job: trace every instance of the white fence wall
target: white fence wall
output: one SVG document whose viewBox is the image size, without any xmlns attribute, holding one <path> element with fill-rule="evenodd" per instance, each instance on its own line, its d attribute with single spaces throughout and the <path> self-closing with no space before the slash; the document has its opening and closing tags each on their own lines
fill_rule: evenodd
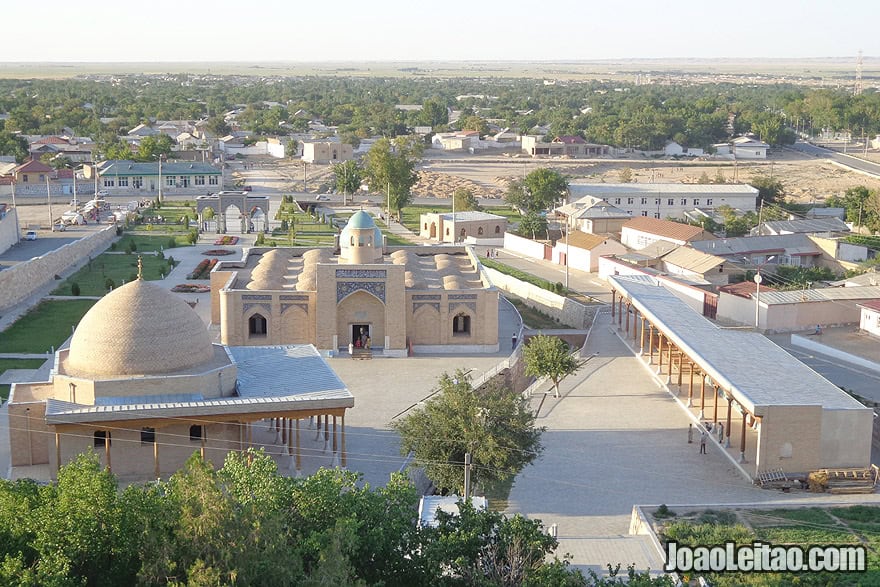
<svg viewBox="0 0 880 587">
<path fill-rule="evenodd" d="M 542 243 L 538 242 L 515 235 L 508 232 L 504 234 L 504 249 L 536 259 L 544 259 L 546 245 Z"/>
</svg>

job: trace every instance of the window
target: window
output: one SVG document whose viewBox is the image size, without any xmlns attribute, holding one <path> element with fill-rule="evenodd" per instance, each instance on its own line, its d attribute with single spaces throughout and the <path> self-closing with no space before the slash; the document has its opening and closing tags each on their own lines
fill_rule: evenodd
<svg viewBox="0 0 880 587">
<path fill-rule="evenodd" d="M 218 177 L 213 175 L 208 178 L 209 185 L 215 186 L 218 185 Z"/>
<path fill-rule="evenodd" d="M 45 181 L 46 179 L 44 174 L 40 174 L 39 176 L 39 180 L 41 183 Z"/>
<path fill-rule="evenodd" d="M 188 188 L 190 184 L 190 176 L 181 176 L 180 179 L 181 179 L 181 183 L 183 188 Z"/>
<path fill-rule="evenodd" d="M 713 200 L 711 198 L 706 200 L 706 204 L 707 206 L 711 206 L 713 204 Z"/>
<path fill-rule="evenodd" d="M 424 230 L 427 230 L 428 228 L 428 224 L 426 223 L 424 223 Z"/>
<path fill-rule="evenodd" d="M 659 206 L 661 203 L 661 199 L 659 198 L 655 198 L 655 205 Z"/>
<path fill-rule="evenodd" d="M 267 319 L 260 314 L 255 314 L 250 317 L 248 322 L 249 328 L 249 334 L 253 336 L 265 336 L 267 333 Z"/>
<path fill-rule="evenodd" d="M 483 227 L 478 227 L 478 236 L 482 236 L 484 233 L 484 231 Z"/>
<path fill-rule="evenodd" d="M 460 235 L 459 235 L 462 239 L 466 237 L 466 231 L 463 227 L 460 231 Z"/>
<path fill-rule="evenodd" d="M 202 425 L 192 425 L 189 429 L 189 435 L 190 441 L 202 441 L 204 433 Z"/>
<path fill-rule="evenodd" d="M 621 204 L 621 198 L 616 198 L 615 200 L 615 204 Z"/>
<path fill-rule="evenodd" d="M 122 178 L 118 178 L 118 186 L 121 187 L 128 187 L 128 178 L 126 177 L 120 177 Z"/>
<path fill-rule="evenodd" d="M 332 159 L 335 160 L 338 158 L 337 151 L 334 149 L 332 152 Z"/>
<path fill-rule="evenodd" d="M 628 198 L 627 199 L 627 204 L 633 204 L 634 202 L 634 198 L 630 197 Z"/>
<path fill-rule="evenodd" d="M 700 204 L 700 199 L 696 198 L 694 198 L 693 201 L 693 205 L 695 206 L 699 206 Z"/>
<path fill-rule="evenodd" d="M 103 186 L 106 187 L 114 187 L 115 183 L 113 178 L 104 178 L 103 182 Z"/>
<path fill-rule="evenodd" d="M 22 183 L 28 183 L 29 181 L 28 175 L 27 174 L 23 174 L 22 177 Z"/>
<path fill-rule="evenodd" d="M 654 214 L 654 218 L 657 219 L 661 218 L 660 217 L 660 213 L 659 212 L 655 212 Z"/>
<path fill-rule="evenodd" d="M 470 335 L 470 316 L 464 313 L 460 313 L 453 318 L 453 335 Z"/>
<path fill-rule="evenodd" d="M 137 189 L 139 189 L 143 187 L 143 178 L 142 176 L 138 176 L 133 178 L 132 182 L 132 186 Z"/>
<path fill-rule="evenodd" d="M 166 187 L 174 187 L 176 183 L 176 176 L 167 176 L 166 175 L 165 180 Z"/>
<path fill-rule="evenodd" d="M 104 430 L 94 431 L 93 438 L 93 446 L 96 448 L 104 448 L 106 444 L 111 442 L 111 436 L 109 432 Z"/>
<path fill-rule="evenodd" d="M 682 206 L 686 206 L 687 204 L 687 200 L 686 198 L 682 198 L 681 200 L 681 204 Z"/>
<path fill-rule="evenodd" d="M 642 199 L 641 197 L 641 204 L 646 206 L 648 199 L 643 197 Z"/>
<path fill-rule="evenodd" d="M 446 236 L 449 236 L 450 234 L 450 229 L 447 227 L 445 232 Z"/>
<path fill-rule="evenodd" d="M 141 440 L 141 444 L 153 444 L 156 442 L 155 433 L 155 429 L 150 427 L 143 427 L 140 432 Z"/>
<path fill-rule="evenodd" d="M 647 217 L 648 216 L 648 212 L 646 211 L 642 211 L 641 214 L 643 217 Z"/>
<path fill-rule="evenodd" d="M 194 183 L 197 186 L 204 186 L 205 184 L 205 176 L 203 175 L 197 175 L 199 176 L 195 176 Z"/>
<path fill-rule="evenodd" d="M 674 204 L 674 200 L 673 198 L 669 198 L 667 201 L 667 203 L 669 206 L 673 206 Z"/>
<path fill-rule="evenodd" d="M 496 225 L 495 230 L 495 234 L 500 234 L 500 225 Z"/>
</svg>

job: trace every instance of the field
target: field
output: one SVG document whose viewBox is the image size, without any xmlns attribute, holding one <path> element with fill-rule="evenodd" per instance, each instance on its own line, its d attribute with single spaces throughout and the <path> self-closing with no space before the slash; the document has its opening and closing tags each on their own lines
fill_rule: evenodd
<svg viewBox="0 0 880 587">
<path fill-rule="evenodd" d="M 135 279 L 137 275 L 137 264 L 138 256 L 134 254 L 113 254 L 103 253 L 66 280 L 51 293 L 55 295 L 73 295 L 70 288 L 74 282 L 80 286 L 80 295 L 87 296 L 102 296 L 108 292 L 107 280 L 111 279 L 116 287 Z M 168 260 L 164 258 L 160 258 L 156 255 L 149 254 L 142 256 L 143 266 L 143 275 L 145 280 L 158 280 L 170 272 Z"/>
<path fill-rule="evenodd" d="M 44 300 L 28 312 L 0 334 L 0 353 L 45 353 L 50 351 L 52 347 L 57 348 L 72 334 L 72 328 L 97 301 L 92 300 L 48 301 Z"/>
</svg>

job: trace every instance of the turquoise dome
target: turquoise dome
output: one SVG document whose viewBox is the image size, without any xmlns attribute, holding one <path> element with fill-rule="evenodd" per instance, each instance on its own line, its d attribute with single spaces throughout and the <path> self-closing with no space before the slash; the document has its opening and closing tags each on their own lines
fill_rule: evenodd
<svg viewBox="0 0 880 587">
<path fill-rule="evenodd" d="M 373 218 L 365 211 L 362 210 L 355 213 L 349 220 L 346 226 L 348 228 L 366 229 L 371 228 L 375 228 L 375 224 Z"/>
</svg>

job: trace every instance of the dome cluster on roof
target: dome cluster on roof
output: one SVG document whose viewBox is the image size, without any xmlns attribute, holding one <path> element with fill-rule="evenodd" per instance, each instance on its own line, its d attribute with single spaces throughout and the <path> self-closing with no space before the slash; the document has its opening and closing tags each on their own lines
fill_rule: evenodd
<svg viewBox="0 0 880 587">
<path fill-rule="evenodd" d="M 115 376 L 161 374 L 190 368 L 212 360 L 214 353 L 210 337 L 203 321 L 184 300 L 157 285 L 138 279 L 112 291 L 94 305 L 80 322 L 71 340 L 67 365 L 76 375 Z"/>
</svg>

